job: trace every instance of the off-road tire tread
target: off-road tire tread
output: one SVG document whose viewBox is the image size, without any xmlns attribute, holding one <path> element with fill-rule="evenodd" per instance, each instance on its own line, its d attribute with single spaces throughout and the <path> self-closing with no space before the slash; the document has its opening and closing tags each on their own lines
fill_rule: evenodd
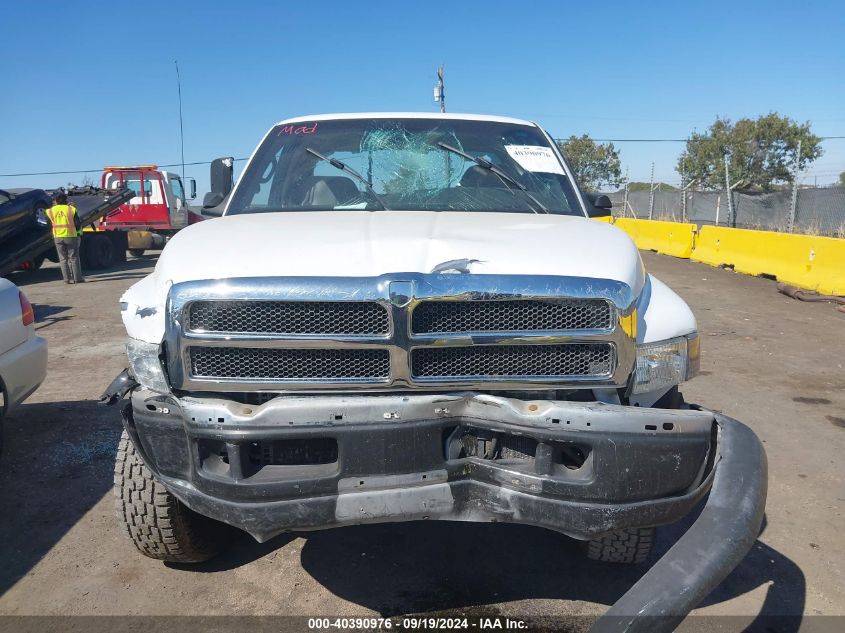
<svg viewBox="0 0 845 633">
<path fill-rule="evenodd" d="M 147 557 L 175 563 L 193 563 L 206 561 L 218 553 L 221 545 L 223 526 L 206 517 L 196 514 L 183 504 L 155 479 L 136 451 L 134 445 L 124 430 L 119 443 L 115 464 L 114 485 L 117 516 L 126 535 L 131 539 L 138 550 Z"/>
<path fill-rule="evenodd" d="M 644 562 L 649 556 L 654 540 L 654 528 L 627 528 L 587 542 L 587 557 L 592 560 L 607 562 L 634 564 Z"/>
</svg>

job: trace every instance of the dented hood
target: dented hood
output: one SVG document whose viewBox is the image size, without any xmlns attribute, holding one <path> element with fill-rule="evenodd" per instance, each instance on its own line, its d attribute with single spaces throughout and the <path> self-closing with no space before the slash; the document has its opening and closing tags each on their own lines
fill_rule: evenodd
<svg viewBox="0 0 845 633">
<path fill-rule="evenodd" d="M 645 277 L 637 249 L 624 232 L 608 224 L 579 217 L 544 214 L 482 213 L 460 212 L 338 211 L 334 212 L 287 212 L 228 216 L 195 224 L 179 232 L 166 246 L 152 276 L 129 290 L 123 300 L 141 308 L 163 307 L 169 285 L 185 281 L 245 277 L 302 276 L 376 276 L 388 273 L 443 271 L 442 263 L 461 259 L 460 267 L 473 274 L 552 275 L 608 279 L 624 282 L 639 295 Z"/>
</svg>

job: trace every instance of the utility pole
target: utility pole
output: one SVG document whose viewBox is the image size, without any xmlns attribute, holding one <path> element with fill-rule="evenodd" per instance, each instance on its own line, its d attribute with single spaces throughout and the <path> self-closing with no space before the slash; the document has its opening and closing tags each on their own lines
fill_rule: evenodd
<svg viewBox="0 0 845 633">
<path fill-rule="evenodd" d="M 731 191 L 729 172 L 730 160 L 727 151 L 724 155 L 725 181 L 728 207 L 728 226 L 735 226 L 735 222 L 733 205 Z"/>
<path fill-rule="evenodd" d="M 444 71 L 443 65 L 441 63 L 437 71 L 438 82 L 434 89 L 434 100 L 440 103 L 440 109 L 441 113 L 446 113 L 445 102 L 445 92 L 443 79 Z"/>
<path fill-rule="evenodd" d="M 802 142 L 799 138 L 796 155 L 793 177 L 793 187 L 790 212 L 788 231 L 793 232 L 795 223 L 798 191 L 798 181 Z"/>
</svg>

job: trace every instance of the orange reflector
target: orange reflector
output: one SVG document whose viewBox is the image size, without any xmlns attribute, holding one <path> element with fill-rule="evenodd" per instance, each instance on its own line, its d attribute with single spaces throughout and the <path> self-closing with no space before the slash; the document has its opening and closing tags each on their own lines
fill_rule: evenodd
<svg viewBox="0 0 845 633">
<path fill-rule="evenodd" d="M 19 298 L 21 310 L 21 316 L 23 325 L 26 326 L 31 325 L 34 321 L 34 311 L 32 306 L 28 299 L 23 292 L 19 291 Z"/>
<path fill-rule="evenodd" d="M 619 321 L 621 329 L 632 339 L 636 340 L 637 332 L 637 313 L 634 309 L 631 314 L 627 316 L 620 316 Z"/>
</svg>

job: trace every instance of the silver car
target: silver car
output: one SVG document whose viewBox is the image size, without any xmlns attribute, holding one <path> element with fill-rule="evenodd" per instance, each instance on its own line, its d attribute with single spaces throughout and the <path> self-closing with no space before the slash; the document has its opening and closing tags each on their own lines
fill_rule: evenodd
<svg viewBox="0 0 845 633">
<path fill-rule="evenodd" d="M 47 341 L 35 333 L 33 308 L 24 294 L 10 281 L 0 278 L 0 422 L 40 386 L 46 376 L 47 364 Z M 0 448 L 2 448 L 2 432 L 0 428 Z"/>
</svg>

